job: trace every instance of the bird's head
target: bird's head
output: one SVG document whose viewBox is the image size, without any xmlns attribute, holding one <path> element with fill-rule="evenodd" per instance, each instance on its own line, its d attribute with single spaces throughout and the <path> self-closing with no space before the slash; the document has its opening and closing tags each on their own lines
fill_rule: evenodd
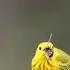
<svg viewBox="0 0 70 70">
<path fill-rule="evenodd" d="M 54 47 L 52 43 L 50 42 L 43 42 L 39 44 L 37 49 L 36 52 L 37 57 L 42 58 L 42 57 L 46 57 L 47 59 L 53 56 L 54 52 Z"/>
</svg>

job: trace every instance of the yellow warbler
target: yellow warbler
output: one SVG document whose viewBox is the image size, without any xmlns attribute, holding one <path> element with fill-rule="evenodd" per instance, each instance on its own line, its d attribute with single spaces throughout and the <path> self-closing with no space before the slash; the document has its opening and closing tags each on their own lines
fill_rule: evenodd
<svg viewBox="0 0 70 70">
<path fill-rule="evenodd" d="M 31 67 L 32 65 L 32 70 L 70 70 L 70 55 L 66 53 L 62 50 L 55 47 L 52 42 L 48 41 L 49 42 L 43 42 L 38 45 L 35 55 L 32 60 L 32 64 Z"/>
</svg>

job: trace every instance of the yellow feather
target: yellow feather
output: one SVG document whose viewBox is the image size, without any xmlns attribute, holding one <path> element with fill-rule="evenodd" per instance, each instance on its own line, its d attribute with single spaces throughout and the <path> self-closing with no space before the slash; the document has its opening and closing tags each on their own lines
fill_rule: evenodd
<svg viewBox="0 0 70 70">
<path fill-rule="evenodd" d="M 68 54 L 63 51 L 61 49 L 56 48 L 51 42 L 43 42 L 39 44 L 36 51 L 35 56 L 33 57 L 33 59 L 32 59 L 32 70 L 70 70 L 70 55 L 67 54 Z M 49 48 L 50 50 L 49 51 L 48 50 L 46 51 L 46 48 Z M 51 53 L 53 53 L 53 55 L 49 56 Z M 53 50 L 52 52 L 50 52 L 52 48 Z M 50 52 L 49 54 L 48 52 Z M 47 51 L 48 51 L 48 52 Z"/>
</svg>

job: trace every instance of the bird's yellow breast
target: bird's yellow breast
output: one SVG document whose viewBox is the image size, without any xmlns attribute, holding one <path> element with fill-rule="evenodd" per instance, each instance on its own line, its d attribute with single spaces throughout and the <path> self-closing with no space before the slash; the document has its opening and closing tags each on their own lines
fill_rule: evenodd
<svg viewBox="0 0 70 70">
<path fill-rule="evenodd" d="M 33 59 L 32 62 L 32 70 L 58 70 L 58 67 L 56 63 L 55 65 L 55 62 L 51 60 L 52 61 L 48 60 L 48 62 L 45 58 L 43 59 L 39 58 L 41 59 L 35 59 L 37 60 Z"/>
</svg>

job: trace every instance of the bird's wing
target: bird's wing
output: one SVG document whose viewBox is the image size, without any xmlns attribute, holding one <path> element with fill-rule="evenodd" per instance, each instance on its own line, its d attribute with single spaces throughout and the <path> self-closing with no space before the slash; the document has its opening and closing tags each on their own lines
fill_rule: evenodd
<svg viewBox="0 0 70 70">
<path fill-rule="evenodd" d="M 70 70 L 70 61 L 67 63 L 63 64 L 59 64 L 59 68 L 62 70 Z"/>
<path fill-rule="evenodd" d="M 60 66 L 61 70 L 70 70 L 70 55 L 69 55 L 63 51 L 59 49 L 56 48 L 55 50 L 57 51 L 53 52 L 56 54 L 57 53 L 55 60 L 58 64 Z"/>
</svg>

